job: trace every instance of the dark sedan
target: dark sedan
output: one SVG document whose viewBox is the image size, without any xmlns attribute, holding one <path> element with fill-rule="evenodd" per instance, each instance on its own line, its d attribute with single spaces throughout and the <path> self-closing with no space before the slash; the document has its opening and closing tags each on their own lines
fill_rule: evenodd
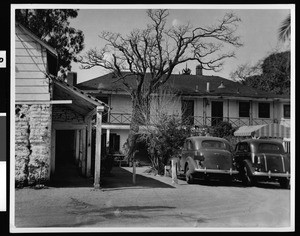
<svg viewBox="0 0 300 236">
<path fill-rule="evenodd" d="M 177 163 L 177 174 L 181 174 L 185 175 L 187 183 L 193 183 L 194 178 L 203 178 L 207 180 L 211 178 L 215 178 L 227 180 L 231 180 L 232 176 L 239 172 L 235 169 L 231 146 L 227 140 L 221 138 L 213 137 L 196 136 L 194 137 L 190 137 L 186 139 L 178 162 Z"/>
<path fill-rule="evenodd" d="M 282 142 L 274 140 L 260 139 L 249 139 L 238 143 L 236 146 L 234 155 L 239 172 L 242 180 L 245 185 L 250 186 L 254 184 L 258 181 L 278 181 L 283 188 L 289 188 L 290 172 L 290 156 L 284 149 Z"/>
</svg>

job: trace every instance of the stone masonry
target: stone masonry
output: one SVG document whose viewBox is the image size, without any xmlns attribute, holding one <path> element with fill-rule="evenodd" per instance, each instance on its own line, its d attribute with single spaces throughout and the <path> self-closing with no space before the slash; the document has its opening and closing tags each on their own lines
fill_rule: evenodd
<svg viewBox="0 0 300 236">
<path fill-rule="evenodd" d="M 52 109 L 51 105 L 16 105 L 15 110 L 15 173 L 16 171 L 15 178 L 16 186 L 32 185 L 47 182 L 50 176 L 51 138 L 51 124 L 52 122 L 51 117 Z"/>
</svg>

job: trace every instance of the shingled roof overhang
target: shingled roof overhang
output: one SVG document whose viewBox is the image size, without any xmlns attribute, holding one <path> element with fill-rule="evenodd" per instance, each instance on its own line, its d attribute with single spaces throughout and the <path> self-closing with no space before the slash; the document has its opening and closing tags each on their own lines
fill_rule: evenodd
<svg viewBox="0 0 300 236">
<path fill-rule="evenodd" d="M 81 90 L 63 81 L 62 81 L 55 78 L 53 80 L 54 86 L 53 97 L 53 101 L 58 100 L 71 100 L 72 102 L 73 103 L 67 105 L 71 108 L 71 109 L 84 116 L 91 112 L 92 111 L 97 107 L 99 106 L 103 106 L 105 110 L 109 110 L 109 106 L 103 102 L 97 99 L 92 96 L 87 94 Z"/>
<path fill-rule="evenodd" d="M 234 99 L 238 98 L 242 99 L 247 98 L 275 100 L 277 99 L 282 100 L 288 100 L 290 99 L 289 95 L 279 95 L 272 93 L 259 90 L 242 84 L 238 82 L 233 81 L 217 76 L 193 75 L 187 75 L 173 74 L 169 79 L 165 85 L 173 89 L 177 93 L 183 96 L 203 97 L 218 98 L 222 97 L 223 98 Z M 125 93 L 122 81 L 114 77 L 112 72 L 110 73 L 79 84 L 78 83 L 77 87 L 90 93 Z M 127 76 L 125 81 L 133 86 L 136 86 L 134 76 Z M 150 74 L 146 74 L 145 82 L 147 83 L 150 79 Z M 223 82 L 224 88 L 218 88 Z M 207 90 L 207 85 L 209 82 L 209 93 Z"/>
</svg>

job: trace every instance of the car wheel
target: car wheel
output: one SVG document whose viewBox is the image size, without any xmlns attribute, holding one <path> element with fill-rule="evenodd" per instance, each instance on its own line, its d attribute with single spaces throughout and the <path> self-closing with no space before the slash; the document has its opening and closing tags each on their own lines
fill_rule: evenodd
<svg viewBox="0 0 300 236">
<path fill-rule="evenodd" d="M 244 165 L 243 174 L 243 178 L 242 180 L 245 186 L 253 186 L 254 184 L 254 180 L 252 176 L 251 177 L 251 173 L 249 167 L 245 166 Z"/>
<path fill-rule="evenodd" d="M 281 187 L 287 189 L 289 188 L 290 183 L 289 179 L 285 179 L 287 178 L 283 179 L 280 179 L 279 182 Z"/>
<path fill-rule="evenodd" d="M 186 182 L 189 184 L 193 184 L 194 182 L 194 180 L 191 173 L 188 173 L 189 169 L 188 163 L 185 168 L 185 172 Z"/>
</svg>

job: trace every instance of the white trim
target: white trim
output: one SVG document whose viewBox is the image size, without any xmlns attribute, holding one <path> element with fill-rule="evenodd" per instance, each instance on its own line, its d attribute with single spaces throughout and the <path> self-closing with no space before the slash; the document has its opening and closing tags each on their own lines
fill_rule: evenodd
<svg viewBox="0 0 300 236">
<path fill-rule="evenodd" d="M 31 104 L 29 105 L 38 104 L 48 104 L 46 105 L 51 104 L 72 104 L 72 100 L 52 100 L 50 101 L 16 101 L 15 104 Z"/>
</svg>

